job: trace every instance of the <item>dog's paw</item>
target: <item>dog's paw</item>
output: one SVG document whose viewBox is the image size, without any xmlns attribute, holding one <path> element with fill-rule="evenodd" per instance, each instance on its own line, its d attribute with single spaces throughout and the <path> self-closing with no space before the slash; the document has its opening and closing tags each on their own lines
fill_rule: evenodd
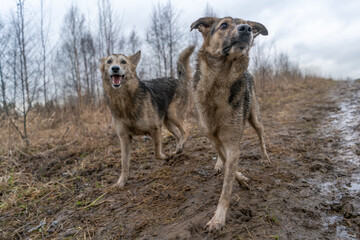
<svg viewBox="0 0 360 240">
<path fill-rule="evenodd" d="M 222 163 L 218 164 L 218 162 L 217 162 L 214 168 L 215 174 L 220 174 L 222 171 L 223 164 Z"/>
<path fill-rule="evenodd" d="M 119 181 L 111 186 L 111 188 L 116 189 L 123 189 L 125 186 L 125 181 L 120 179 Z"/>
<path fill-rule="evenodd" d="M 214 168 L 215 174 L 220 174 L 222 170 L 223 166 L 223 163 L 221 159 L 220 160 L 218 156 L 217 161 Z"/>
<path fill-rule="evenodd" d="M 236 172 L 235 178 L 241 187 L 246 188 L 244 189 L 250 190 L 250 185 L 248 184 L 250 180 L 241 173 L 240 172 Z"/>
<path fill-rule="evenodd" d="M 246 190 L 251 190 L 251 188 L 248 182 L 244 181 L 238 181 L 238 183 L 240 186 L 241 187 L 245 189 Z"/>
<path fill-rule="evenodd" d="M 177 146 L 176 149 L 175 154 L 179 154 L 183 151 L 183 147 L 181 146 L 182 147 Z"/>
<path fill-rule="evenodd" d="M 122 189 L 125 187 L 125 183 L 117 183 L 112 185 L 113 188 Z"/>
<path fill-rule="evenodd" d="M 165 154 L 161 153 L 161 154 L 156 156 L 156 158 L 162 160 L 166 160 L 170 159 L 171 156 L 169 156 Z"/>
<path fill-rule="evenodd" d="M 267 154 L 263 155 L 263 156 L 261 160 L 261 164 L 272 164 L 271 160 L 270 160 L 268 155 Z"/>
<path fill-rule="evenodd" d="M 208 232 L 213 232 L 222 230 L 225 225 L 225 222 L 219 221 L 216 219 L 215 220 L 215 216 L 205 225 L 204 230 Z"/>
</svg>

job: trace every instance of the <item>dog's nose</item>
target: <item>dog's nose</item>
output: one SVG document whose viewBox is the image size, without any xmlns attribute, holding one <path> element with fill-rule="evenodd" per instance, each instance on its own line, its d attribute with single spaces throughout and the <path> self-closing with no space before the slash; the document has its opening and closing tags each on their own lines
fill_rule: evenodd
<svg viewBox="0 0 360 240">
<path fill-rule="evenodd" d="M 111 70 L 115 73 L 119 72 L 120 68 L 119 66 L 113 66 L 112 65 Z"/>
<path fill-rule="evenodd" d="M 251 26 L 247 24 L 242 24 L 238 26 L 238 31 L 241 33 L 250 33 L 252 30 Z"/>
</svg>

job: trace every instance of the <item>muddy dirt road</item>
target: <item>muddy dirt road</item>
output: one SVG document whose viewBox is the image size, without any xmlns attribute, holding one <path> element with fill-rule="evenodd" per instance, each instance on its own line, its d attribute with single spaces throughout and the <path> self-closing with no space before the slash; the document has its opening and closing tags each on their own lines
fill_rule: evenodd
<svg viewBox="0 0 360 240">
<path fill-rule="evenodd" d="M 265 166 L 260 163 L 260 150 L 255 132 L 247 126 L 243 140 L 239 169 L 251 179 L 251 190 L 243 189 L 235 183 L 225 229 L 217 233 L 207 233 L 202 229 L 214 212 L 220 195 L 223 175 L 215 175 L 213 170 L 216 154 L 209 141 L 201 135 L 193 120 L 191 136 L 183 153 L 174 157 L 168 162 L 154 159 L 152 146 L 148 139 L 139 137 L 135 140 L 129 182 L 123 191 L 108 189 L 120 175 L 120 152 L 117 140 L 111 129 L 105 127 L 74 144 L 78 146 L 75 151 L 72 145 L 65 145 L 56 151 L 18 157 L 17 164 L 12 166 L 13 171 L 21 167 L 23 174 L 31 175 L 32 181 L 43 183 L 43 194 L 33 195 L 30 200 L 22 202 L 25 210 L 21 211 L 14 207 L 2 208 L 0 216 L 1 238 L 6 239 L 218 239 L 360 239 L 360 82 L 353 82 L 325 82 L 296 87 L 287 92 L 262 99 L 260 103 L 269 155 L 273 163 Z M 169 152 L 174 149 L 174 138 L 165 136 L 164 143 L 165 151 Z M 9 186 L 2 189 L 2 199 L 10 192 Z M 32 230 L 42 222 L 43 226 Z"/>
</svg>

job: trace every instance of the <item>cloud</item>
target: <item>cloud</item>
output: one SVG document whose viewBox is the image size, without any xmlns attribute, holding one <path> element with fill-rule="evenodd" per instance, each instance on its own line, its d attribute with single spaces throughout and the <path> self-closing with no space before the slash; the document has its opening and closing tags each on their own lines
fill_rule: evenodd
<svg viewBox="0 0 360 240">
<path fill-rule="evenodd" d="M 263 23 L 269 29 L 269 36 L 263 38 L 263 41 L 274 42 L 278 51 L 283 51 L 289 54 L 292 59 L 297 59 L 303 66 L 317 66 L 325 76 L 331 75 L 337 78 L 345 77 L 360 78 L 360 43 L 360 16 L 359 12 L 360 6 L 360 1 L 345 0 L 341 1 L 335 0 L 307 0 L 293 1 L 279 0 L 275 1 L 271 0 L 223 0 L 219 1 L 201 0 L 171 0 L 173 6 L 180 11 L 180 21 L 187 33 L 191 23 L 198 18 L 202 18 L 207 2 L 219 16 L 232 16 Z M 112 1 L 114 9 L 123 14 L 122 25 L 125 35 L 135 26 L 140 36 L 144 36 L 149 24 L 149 18 L 153 7 L 158 1 L 131 0 L 133 1 Z M 54 36 L 60 35 L 60 27 L 68 7 L 73 3 L 78 4 L 90 23 L 96 27 L 96 18 L 97 0 L 65 0 L 63 1 L 52 1 L 52 25 Z M 4 16 L 4 9 L 15 8 L 14 2 L 2 0 L 0 14 Z M 38 0 L 30 0 L 25 2 L 30 6 L 38 5 Z M 160 0 L 164 3 L 168 0 Z"/>
</svg>

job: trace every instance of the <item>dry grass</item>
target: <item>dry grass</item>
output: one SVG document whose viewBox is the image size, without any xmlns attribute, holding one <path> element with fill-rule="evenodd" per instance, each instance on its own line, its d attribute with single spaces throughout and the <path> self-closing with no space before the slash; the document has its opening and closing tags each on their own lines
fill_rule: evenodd
<svg viewBox="0 0 360 240">
<path fill-rule="evenodd" d="M 87 158 L 87 152 L 104 151 L 105 148 L 111 149 L 111 145 L 116 146 L 117 142 L 110 125 L 110 117 L 107 110 L 101 110 L 93 111 L 87 110 L 82 113 L 80 124 L 76 124 L 71 114 L 55 113 L 46 118 L 39 114 L 31 113 L 29 126 L 30 140 L 30 147 L 26 148 L 21 138 L 11 126 L 5 120 L 0 123 L 0 201 L 0 216 L 15 216 L 19 221 L 6 222 L 6 218 L 1 220 L 0 225 L 16 229 L 11 235 L 16 237 L 18 233 L 38 224 L 32 221 L 41 212 L 51 209 L 56 209 L 57 202 L 75 202 L 73 198 L 69 198 L 74 192 L 73 186 L 76 181 L 86 181 L 80 176 L 74 176 L 75 172 L 83 171 L 91 166 L 91 159 Z M 58 169 L 62 169 L 62 164 L 67 165 L 66 161 L 76 161 L 75 167 L 59 173 L 52 172 L 56 177 L 49 175 L 46 171 L 54 165 L 59 165 Z M 109 142 L 114 140 L 115 144 Z"/>
</svg>

